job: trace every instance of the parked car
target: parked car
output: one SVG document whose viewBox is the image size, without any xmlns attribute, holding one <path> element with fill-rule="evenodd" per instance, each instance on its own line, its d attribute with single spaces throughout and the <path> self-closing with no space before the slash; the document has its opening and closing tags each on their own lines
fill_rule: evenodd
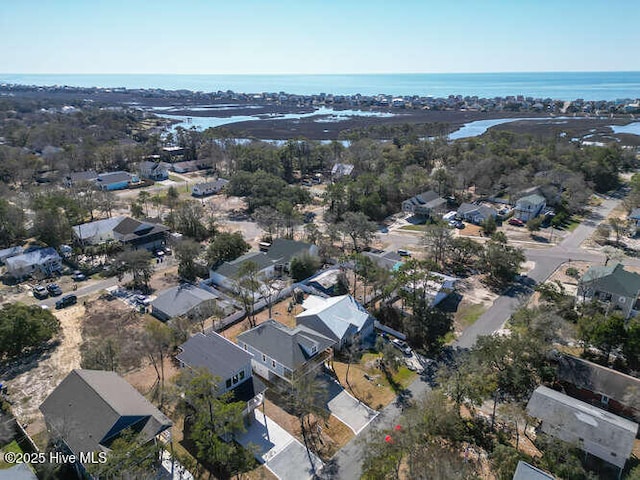
<svg viewBox="0 0 640 480">
<path fill-rule="evenodd" d="M 512 218 L 510 219 L 509 219 L 508 223 L 511 225 L 522 227 L 526 224 L 522 221 L 516 218 Z"/>
<path fill-rule="evenodd" d="M 397 254 L 404 257 L 410 257 L 411 255 L 409 251 L 403 249 L 399 249 L 398 251 L 397 249 Z"/>
<path fill-rule="evenodd" d="M 77 282 L 83 281 L 86 280 L 86 276 L 81 272 L 79 270 L 75 270 L 72 275 L 72 279 Z"/>
<path fill-rule="evenodd" d="M 53 283 L 47 285 L 47 291 L 49 292 L 50 296 L 58 296 L 62 294 L 63 293 L 61 289 L 57 284 Z"/>
<path fill-rule="evenodd" d="M 410 347 L 408 346 L 406 342 L 403 341 L 398 339 L 393 339 L 392 342 L 393 346 L 397 348 L 402 351 L 405 355 L 411 355 L 412 352 Z"/>
<path fill-rule="evenodd" d="M 464 229 L 465 227 L 464 223 L 462 221 L 456 220 L 455 219 L 450 221 L 449 220 L 449 225 L 458 229 Z"/>
<path fill-rule="evenodd" d="M 40 299 L 44 299 L 48 297 L 49 293 L 45 287 L 41 285 L 37 285 L 33 287 L 33 294 L 35 298 Z"/>
<path fill-rule="evenodd" d="M 61 300 L 56 301 L 55 305 L 56 309 L 60 309 L 73 305 L 77 303 L 77 296 L 72 294 L 64 296 L 60 299 Z"/>
</svg>

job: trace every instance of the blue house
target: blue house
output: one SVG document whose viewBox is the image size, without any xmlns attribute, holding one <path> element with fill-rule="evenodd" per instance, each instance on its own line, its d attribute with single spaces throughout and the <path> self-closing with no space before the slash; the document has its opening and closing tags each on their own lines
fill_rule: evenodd
<svg viewBox="0 0 640 480">
<path fill-rule="evenodd" d="M 99 189 L 111 191 L 115 190 L 126 189 L 132 183 L 137 183 L 140 181 L 137 175 L 122 171 L 118 171 L 114 172 L 111 172 L 99 174 L 96 180 L 96 184 Z"/>
</svg>

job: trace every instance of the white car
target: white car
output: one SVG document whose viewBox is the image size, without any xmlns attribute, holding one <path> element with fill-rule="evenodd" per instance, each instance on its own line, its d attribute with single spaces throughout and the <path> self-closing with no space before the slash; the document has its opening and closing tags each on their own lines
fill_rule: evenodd
<svg viewBox="0 0 640 480">
<path fill-rule="evenodd" d="M 412 354 L 411 348 L 407 345 L 407 343 L 403 341 L 398 339 L 393 339 L 392 342 L 393 346 L 397 348 L 402 351 L 405 355 L 409 355 L 408 356 Z"/>
</svg>

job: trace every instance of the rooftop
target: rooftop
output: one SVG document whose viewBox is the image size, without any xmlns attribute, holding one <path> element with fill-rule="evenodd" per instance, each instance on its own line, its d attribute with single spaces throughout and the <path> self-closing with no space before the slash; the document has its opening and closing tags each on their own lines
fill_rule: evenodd
<svg viewBox="0 0 640 480">
<path fill-rule="evenodd" d="M 179 347 L 180 352 L 177 356 L 178 360 L 192 368 L 205 368 L 215 377 L 225 380 L 242 369 L 249 363 L 253 355 L 238 346 L 229 340 L 214 332 L 207 335 L 201 333 L 197 333 Z"/>
<path fill-rule="evenodd" d="M 202 303 L 208 301 L 218 299 L 216 295 L 200 287 L 185 283 L 162 291 L 158 295 L 156 299 L 151 302 L 152 307 L 161 311 L 171 317 L 177 317 L 185 314 Z"/>
<path fill-rule="evenodd" d="M 604 290 L 610 293 L 614 293 L 630 297 L 635 297 L 640 290 L 640 275 L 636 273 L 624 270 L 624 266 L 619 263 L 611 263 L 611 265 L 590 267 L 580 280 L 580 283 L 589 283 L 596 282 L 598 289 Z"/>
<path fill-rule="evenodd" d="M 347 295 L 325 298 L 319 296 L 311 295 L 301 304 L 305 311 L 297 315 L 296 319 L 301 319 L 316 316 L 331 330 L 338 340 L 342 338 L 352 324 L 359 331 L 365 324 L 370 315 L 351 295 Z"/>
</svg>

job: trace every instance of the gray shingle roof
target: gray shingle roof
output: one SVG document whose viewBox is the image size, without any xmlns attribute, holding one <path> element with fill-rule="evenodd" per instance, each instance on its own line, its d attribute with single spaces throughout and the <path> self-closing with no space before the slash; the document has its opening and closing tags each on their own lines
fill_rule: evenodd
<svg viewBox="0 0 640 480">
<path fill-rule="evenodd" d="M 360 304 L 350 295 L 346 295 L 334 297 L 324 298 L 312 295 L 307 298 L 303 304 L 304 311 L 296 316 L 297 323 L 306 319 L 316 318 L 325 325 L 338 341 L 342 339 L 352 326 L 359 332 L 362 330 L 370 316 L 364 307 Z"/>
<path fill-rule="evenodd" d="M 250 252 L 230 262 L 225 262 L 215 270 L 215 272 L 228 278 L 235 278 L 242 264 L 248 261 L 252 261 L 258 265 L 258 269 L 261 270 L 273 265 L 280 264 L 288 264 L 293 257 L 297 256 L 309 251 L 311 244 L 293 240 L 277 238 L 273 241 L 271 246 L 267 252 Z"/>
<path fill-rule="evenodd" d="M 542 421 L 541 427 L 543 432 L 569 443 L 579 444 L 581 449 L 616 466 L 622 467 L 630 456 L 638 429 L 638 424 L 541 385 L 534 391 L 527 405 L 527 412 L 532 416 Z"/>
<path fill-rule="evenodd" d="M 561 355 L 558 359 L 557 364 L 558 380 L 569 383 L 579 388 L 591 391 L 597 394 L 604 395 L 623 404 L 629 404 L 629 398 L 640 398 L 640 379 L 582 359 L 568 355 Z"/>
<path fill-rule="evenodd" d="M 47 423 L 65 442 L 74 453 L 98 451 L 106 449 L 121 431 L 131 428 L 140 433 L 143 440 L 148 441 L 171 426 L 171 421 L 147 400 L 126 381 L 115 372 L 76 369 L 72 371 L 45 400 L 40 407 Z"/>
<path fill-rule="evenodd" d="M 179 347 L 180 352 L 177 356 L 178 360 L 192 368 L 205 368 L 215 377 L 225 380 L 239 371 L 250 362 L 253 355 L 238 346 L 229 340 L 214 332 L 207 335 L 200 333 L 193 336 L 186 342 Z"/>
<path fill-rule="evenodd" d="M 303 326 L 299 326 L 295 328 L 290 328 L 271 319 L 237 336 L 237 343 L 244 342 L 261 352 L 267 355 L 286 367 L 293 371 L 304 365 L 308 359 L 315 355 L 309 356 L 304 349 L 310 351 L 312 346 L 317 347 L 317 354 L 334 345 L 335 341 Z"/>
<path fill-rule="evenodd" d="M 580 280 L 580 283 L 592 283 L 600 290 L 627 297 L 635 297 L 640 290 L 640 275 L 636 273 L 624 270 L 624 266 L 619 263 L 613 263 L 606 266 L 600 266 L 590 267 Z"/>
<path fill-rule="evenodd" d="M 542 203 L 546 202 L 545 198 L 542 196 L 538 194 L 533 194 L 520 198 L 516 203 L 516 205 L 538 205 Z"/>
<path fill-rule="evenodd" d="M 554 480 L 554 477 L 539 469 L 523 461 L 519 461 L 515 472 L 512 480 Z"/>
<path fill-rule="evenodd" d="M 165 290 L 159 293 L 156 299 L 151 302 L 153 309 L 159 310 L 170 317 L 177 317 L 183 315 L 204 302 L 218 299 L 216 295 L 202 288 L 189 284 L 182 284 Z"/>
<path fill-rule="evenodd" d="M 99 183 L 107 185 L 105 184 L 119 183 L 125 181 L 131 181 L 131 176 L 128 172 L 120 171 L 111 172 L 99 174 L 97 180 Z"/>
</svg>

